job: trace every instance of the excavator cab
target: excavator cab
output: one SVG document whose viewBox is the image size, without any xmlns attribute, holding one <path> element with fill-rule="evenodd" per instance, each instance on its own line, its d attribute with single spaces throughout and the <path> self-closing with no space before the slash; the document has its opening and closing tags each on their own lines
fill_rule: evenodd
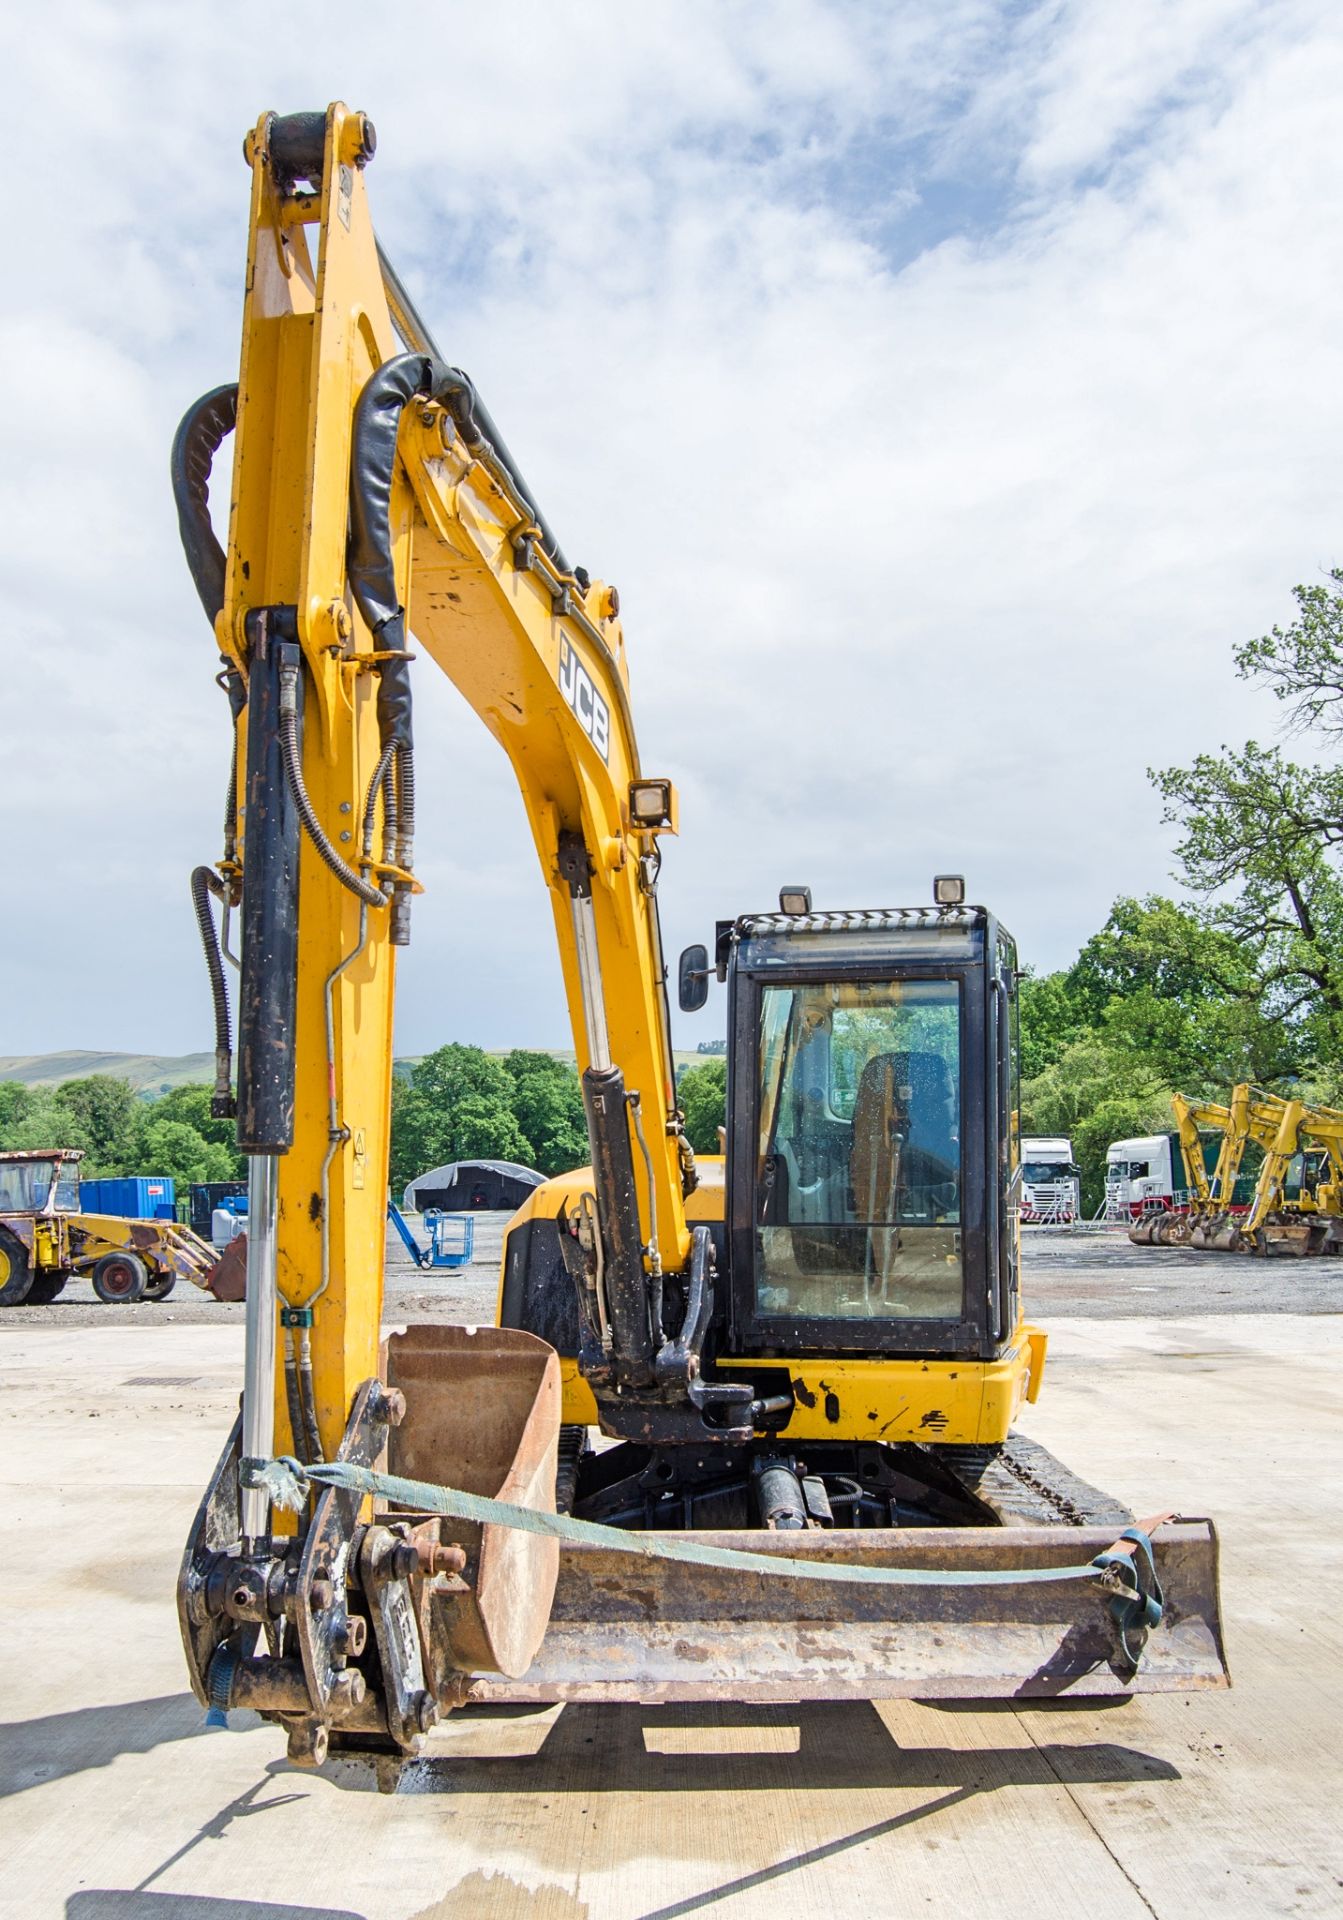
<svg viewBox="0 0 1343 1920">
<path fill-rule="evenodd" d="M 732 1351 L 961 1355 L 993 1360 L 1018 1321 L 1017 1243 L 1011 1208 L 1001 1202 L 1016 1171 L 1015 947 L 991 915 L 964 906 L 923 911 L 755 916 L 719 929 L 719 964 L 729 984 L 728 1218 Z"/>
</svg>

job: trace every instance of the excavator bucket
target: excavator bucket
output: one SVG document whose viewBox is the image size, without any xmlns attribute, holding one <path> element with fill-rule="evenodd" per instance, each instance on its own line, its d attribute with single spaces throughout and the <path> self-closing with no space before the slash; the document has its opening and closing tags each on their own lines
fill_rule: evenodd
<svg viewBox="0 0 1343 1920">
<path fill-rule="evenodd" d="M 600 1546 L 564 1546 L 546 1638 L 532 1666 L 518 1679 L 479 1676 L 470 1698 L 496 1702 L 961 1698 L 1085 1697 L 1228 1686 L 1219 1612 L 1216 1535 L 1207 1520 L 1179 1520 L 1159 1527 L 1152 1542 L 1166 1610 L 1134 1664 L 1124 1654 L 1106 1591 L 1095 1581 L 992 1586 L 874 1586 L 748 1574 L 634 1557 Z M 1083 1564 L 1114 1544 L 1114 1529 L 1037 1527 L 709 1533 L 679 1536 L 768 1556 L 964 1572 Z"/>
<path fill-rule="evenodd" d="M 384 1346 L 384 1379 L 406 1395 L 406 1415 L 390 1435 L 388 1471 L 407 1478 L 449 1484 L 464 1491 L 539 1510 L 554 1512 L 561 1397 L 559 1362 L 552 1348 L 531 1334 L 506 1328 L 419 1324 L 389 1337 Z M 559 1543 L 501 1525 L 452 1520 L 439 1528 L 440 1543 L 463 1548 L 473 1569 L 472 1583 L 450 1583 L 434 1592 L 430 1638 L 440 1671 L 526 1672 L 542 1643 L 556 1582 Z"/>
</svg>

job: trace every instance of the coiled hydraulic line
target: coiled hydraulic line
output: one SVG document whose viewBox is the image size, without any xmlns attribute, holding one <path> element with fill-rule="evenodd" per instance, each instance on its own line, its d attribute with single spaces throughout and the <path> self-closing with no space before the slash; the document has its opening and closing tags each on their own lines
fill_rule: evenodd
<svg viewBox="0 0 1343 1920">
<path fill-rule="evenodd" d="M 190 881 L 192 898 L 209 975 L 214 1011 L 215 1041 L 215 1084 L 211 1100 L 211 1115 L 216 1118 L 233 1117 L 237 1110 L 232 1091 L 232 1051 L 229 1001 L 217 929 L 210 904 L 211 895 L 223 902 L 226 898 L 226 888 L 212 868 L 202 865 L 193 870 Z"/>
<path fill-rule="evenodd" d="M 327 836 L 317 816 L 303 780 L 298 735 L 297 688 L 299 670 L 296 665 L 281 668 L 279 719 L 280 741 L 287 780 L 300 818 L 318 855 L 340 884 L 367 905 L 381 907 L 388 903 L 382 890 L 366 879 L 345 861 Z"/>
</svg>

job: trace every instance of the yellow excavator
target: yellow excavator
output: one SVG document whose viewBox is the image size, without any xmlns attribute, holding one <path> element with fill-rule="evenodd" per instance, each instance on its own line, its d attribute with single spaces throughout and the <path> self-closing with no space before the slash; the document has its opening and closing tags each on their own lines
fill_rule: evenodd
<svg viewBox="0 0 1343 1920">
<path fill-rule="evenodd" d="M 317 1766 L 332 1751 L 413 1754 L 441 1713 L 471 1702 L 1091 1695 L 1225 1685 L 1212 1524 L 1168 1515 L 1145 1528 L 1012 1429 L 1041 1384 L 1046 1338 L 1021 1315 L 1017 1224 L 1017 954 L 1008 933 L 945 875 L 927 905 L 832 913 L 792 886 L 680 957 L 681 1006 L 702 1006 L 714 978 L 727 987 L 728 1095 L 724 1156 L 692 1154 L 677 1103 L 658 901 L 662 843 L 678 826 L 675 787 L 639 762 L 618 593 L 568 559 L 479 392 L 440 352 L 375 238 L 365 193 L 374 129 L 338 103 L 325 112 L 262 116 L 246 140 L 251 209 L 239 377 L 187 411 L 171 463 L 184 550 L 220 656 L 235 740 L 221 860 L 192 878 L 216 1002 L 217 1112 L 235 1111 L 250 1182 L 243 1409 L 200 1506 L 180 1571 L 179 1610 L 192 1686 L 216 1719 L 247 1706 L 284 1725 L 293 1761 Z M 496 1327 L 381 1327 L 395 961 L 410 937 L 416 831 L 412 690 L 417 653 L 446 673 L 510 757 L 550 895 L 586 1108 L 592 1165 L 541 1187 L 507 1231 Z M 210 523 L 210 468 L 234 434 L 227 548 Z M 231 1014 L 215 904 L 238 940 L 236 1096 Z"/>
<path fill-rule="evenodd" d="M 1172 1098 L 1189 1199 L 1186 1209 L 1149 1214 L 1129 1230 L 1135 1244 L 1302 1257 L 1343 1252 L 1343 1112 L 1268 1093 L 1247 1082 L 1232 1087 L 1228 1103 L 1194 1102 L 1177 1093 Z M 1251 1145 L 1262 1155 L 1254 1180 L 1241 1177 L 1241 1166 Z M 1217 1139 L 1217 1158 L 1210 1173 L 1205 1156 L 1204 1135 Z"/>
</svg>

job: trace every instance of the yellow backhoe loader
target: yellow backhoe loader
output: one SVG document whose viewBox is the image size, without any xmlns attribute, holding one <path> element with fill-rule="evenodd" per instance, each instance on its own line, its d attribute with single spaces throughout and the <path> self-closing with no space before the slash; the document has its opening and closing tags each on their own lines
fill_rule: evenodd
<svg viewBox="0 0 1343 1920">
<path fill-rule="evenodd" d="M 294 1761 L 319 1765 L 330 1750 L 412 1754 L 438 1716 L 460 1702 L 1114 1694 L 1225 1684 L 1211 1522 L 1167 1517 L 1147 1530 L 1011 1428 L 1040 1385 L 1046 1337 L 1021 1314 L 1017 1223 L 1017 953 L 1006 930 L 946 875 L 927 906 L 818 912 L 803 887 L 725 924 L 678 966 L 683 1007 L 726 985 L 729 1074 L 725 1156 L 695 1158 L 678 1112 L 657 902 L 662 844 L 678 825 L 675 787 L 639 762 L 618 593 L 567 558 L 478 391 L 443 357 L 376 242 L 364 186 L 375 138 L 367 118 L 338 104 L 321 113 L 262 116 L 245 142 L 252 192 L 240 376 L 188 410 L 171 461 L 184 549 L 220 655 L 236 740 L 222 858 L 192 881 L 215 992 L 218 1112 L 233 1106 L 231 1016 L 211 899 L 239 918 L 236 1126 L 250 1165 L 243 1409 L 203 1500 L 182 1564 L 178 1602 L 192 1685 L 216 1718 L 247 1705 L 284 1724 Z M 510 757 L 549 890 L 586 1106 L 592 1165 L 541 1188 L 508 1229 L 496 1326 L 380 1328 L 395 960 L 410 936 L 416 828 L 411 663 L 418 653 L 449 677 Z M 227 550 L 209 520 L 210 465 L 234 433 Z"/>
<path fill-rule="evenodd" d="M 0 1152 L 0 1307 L 54 1303 L 73 1274 L 88 1274 L 99 1298 L 114 1305 L 166 1299 L 179 1279 L 186 1279 L 204 1290 L 211 1290 L 216 1267 L 215 1251 L 186 1227 L 165 1221 L 84 1212 L 80 1205 L 79 1165 L 82 1149 Z"/>
</svg>

